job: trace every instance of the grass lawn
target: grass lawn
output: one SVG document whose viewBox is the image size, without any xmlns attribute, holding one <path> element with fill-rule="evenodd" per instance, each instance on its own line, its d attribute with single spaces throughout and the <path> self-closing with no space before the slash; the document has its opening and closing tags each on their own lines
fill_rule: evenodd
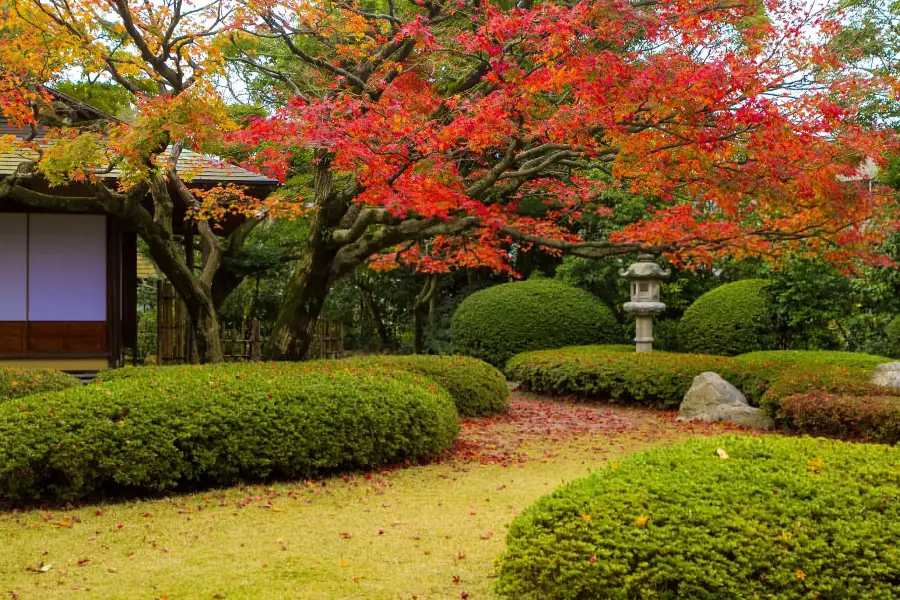
<svg viewBox="0 0 900 600">
<path fill-rule="evenodd" d="M 314 481 L 238 487 L 192 495 L 100 505 L 0 513 L 0 598 L 51 600 L 57 598 L 152 599 L 304 599 L 341 598 L 407 599 L 491 598 L 495 558 L 504 549 L 505 527 L 518 512 L 562 483 L 634 451 L 691 437 L 726 432 L 725 426 L 674 423 L 674 414 L 640 409 L 540 401 L 517 394 L 509 416 L 467 421 L 454 453 L 433 464 Z"/>
</svg>

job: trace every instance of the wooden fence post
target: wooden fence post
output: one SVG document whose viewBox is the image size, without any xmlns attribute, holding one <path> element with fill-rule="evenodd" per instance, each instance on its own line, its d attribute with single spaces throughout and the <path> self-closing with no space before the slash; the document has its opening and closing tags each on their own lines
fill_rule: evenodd
<svg viewBox="0 0 900 600">
<path fill-rule="evenodd" d="M 255 318 L 251 320 L 250 343 L 250 361 L 260 361 L 262 357 L 262 349 L 259 319 Z"/>
<path fill-rule="evenodd" d="M 157 360 L 160 365 L 172 364 L 173 356 L 173 308 L 175 297 L 174 290 L 170 283 L 160 280 L 157 284 Z"/>
</svg>

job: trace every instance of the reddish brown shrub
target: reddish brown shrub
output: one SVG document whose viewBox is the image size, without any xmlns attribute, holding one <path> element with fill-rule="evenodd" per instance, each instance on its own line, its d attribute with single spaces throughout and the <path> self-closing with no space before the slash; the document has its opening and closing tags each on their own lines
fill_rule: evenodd
<svg viewBox="0 0 900 600">
<path fill-rule="evenodd" d="M 900 441 L 900 396 L 878 395 L 850 396 L 818 392 L 803 394 L 796 394 L 781 400 L 780 412 L 785 422 L 797 430 L 805 432 L 857 438 L 886 443 L 895 443 Z"/>
</svg>

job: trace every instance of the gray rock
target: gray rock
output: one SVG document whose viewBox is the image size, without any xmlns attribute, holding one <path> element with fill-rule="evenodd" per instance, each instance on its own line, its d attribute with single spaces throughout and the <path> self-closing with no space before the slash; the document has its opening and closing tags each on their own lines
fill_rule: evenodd
<svg viewBox="0 0 900 600">
<path fill-rule="evenodd" d="M 874 367 L 870 380 L 871 383 L 878 386 L 900 389 L 900 362 L 891 362 L 878 365 Z"/>
<path fill-rule="evenodd" d="M 710 422 L 728 422 L 745 427 L 759 429 L 773 429 L 775 425 L 774 420 L 765 414 L 761 409 L 749 406 L 745 396 L 739 390 L 714 372 L 704 372 L 694 378 L 691 388 L 686 394 L 680 407 L 678 420 L 696 420 Z"/>
</svg>

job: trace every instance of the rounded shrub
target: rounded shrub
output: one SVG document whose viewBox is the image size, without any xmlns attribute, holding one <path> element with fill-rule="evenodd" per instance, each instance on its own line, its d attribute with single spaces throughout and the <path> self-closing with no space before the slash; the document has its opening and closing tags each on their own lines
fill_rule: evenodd
<svg viewBox="0 0 900 600">
<path fill-rule="evenodd" d="M 301 477 L 418 459 L 440 453 L 452 444 L 458 431 L 458 416 L 451 396 L 431 378 L 386 368 L 377 373 L 351 366 L 328 369 L 266 363 L 169 371 L 152 378 L 134 378 L 69 389 L 41 398 L 25 398 L 0 404 L 0 499 L 14 501 L 44 499 L 68 501 L 105 489 L 166 490 L 185 483 L 223 485 L 238 481 Z"/>
<path fill-rule="evenodd" d="M 36 369 L 9 367 L 0 367 L 0 402 L 7 399 L 14 399 L 36 394 L 40 394 L 57 391 L 82 385 L 80 381 L 75 377 L 58 370 L 50 369 Z"/>
<path fill-rule="evenodd" d="M 774 343 L 769 314 L 769 305 L 766 293 L 767 280 L 749 279 L 722 285 L 702 295 L 685 311 L 679 326 L 679 345 L 681 350 L 692 353 L 730 356 L 772 348 Z"/>
<path fill-rule="evenodd" d="M 522 513 L 511 525 L 497 585 L 502 597 L 519 600 L 604 598 L 691 600 L 849 598 L 891 600 L 900 597 L 900 544 L 900 480 L 896 475 L 900 451 L 894 447 L 802 438 L 732 436 L 694 440 L 682 445 L 638 454 L 555 491 Z"/>
<path fill-rule="evenodd" d="M 622 339 L 622 330 L 611 310 L 587 292 L 554 280 L 534 279 L 498 285 L 477 292 L 462 302 L 453 317 L 451 325 L 452 341 L 460 352 L 486 361 L 501 368 L 512 355 L 527 351 L 583 344 L 616 342 Z"/>
<path fill-rule="evenodd" d="M 423 355 L 398 356 L 388 355 L 374 355 L 370 356 L 344 359 L 340 363 L 358 366 L 365 369 L 379 370 L 384 368 L 395 369 L 417 373 L 434 378 L 453 398 L 460 416 L 467 417 L 488 416 L 507 412 L 510 404 L 510 392 L 506 379 L 501 372 L 492 366 L 478 359 L 463 356 Z"/>
</svg>

